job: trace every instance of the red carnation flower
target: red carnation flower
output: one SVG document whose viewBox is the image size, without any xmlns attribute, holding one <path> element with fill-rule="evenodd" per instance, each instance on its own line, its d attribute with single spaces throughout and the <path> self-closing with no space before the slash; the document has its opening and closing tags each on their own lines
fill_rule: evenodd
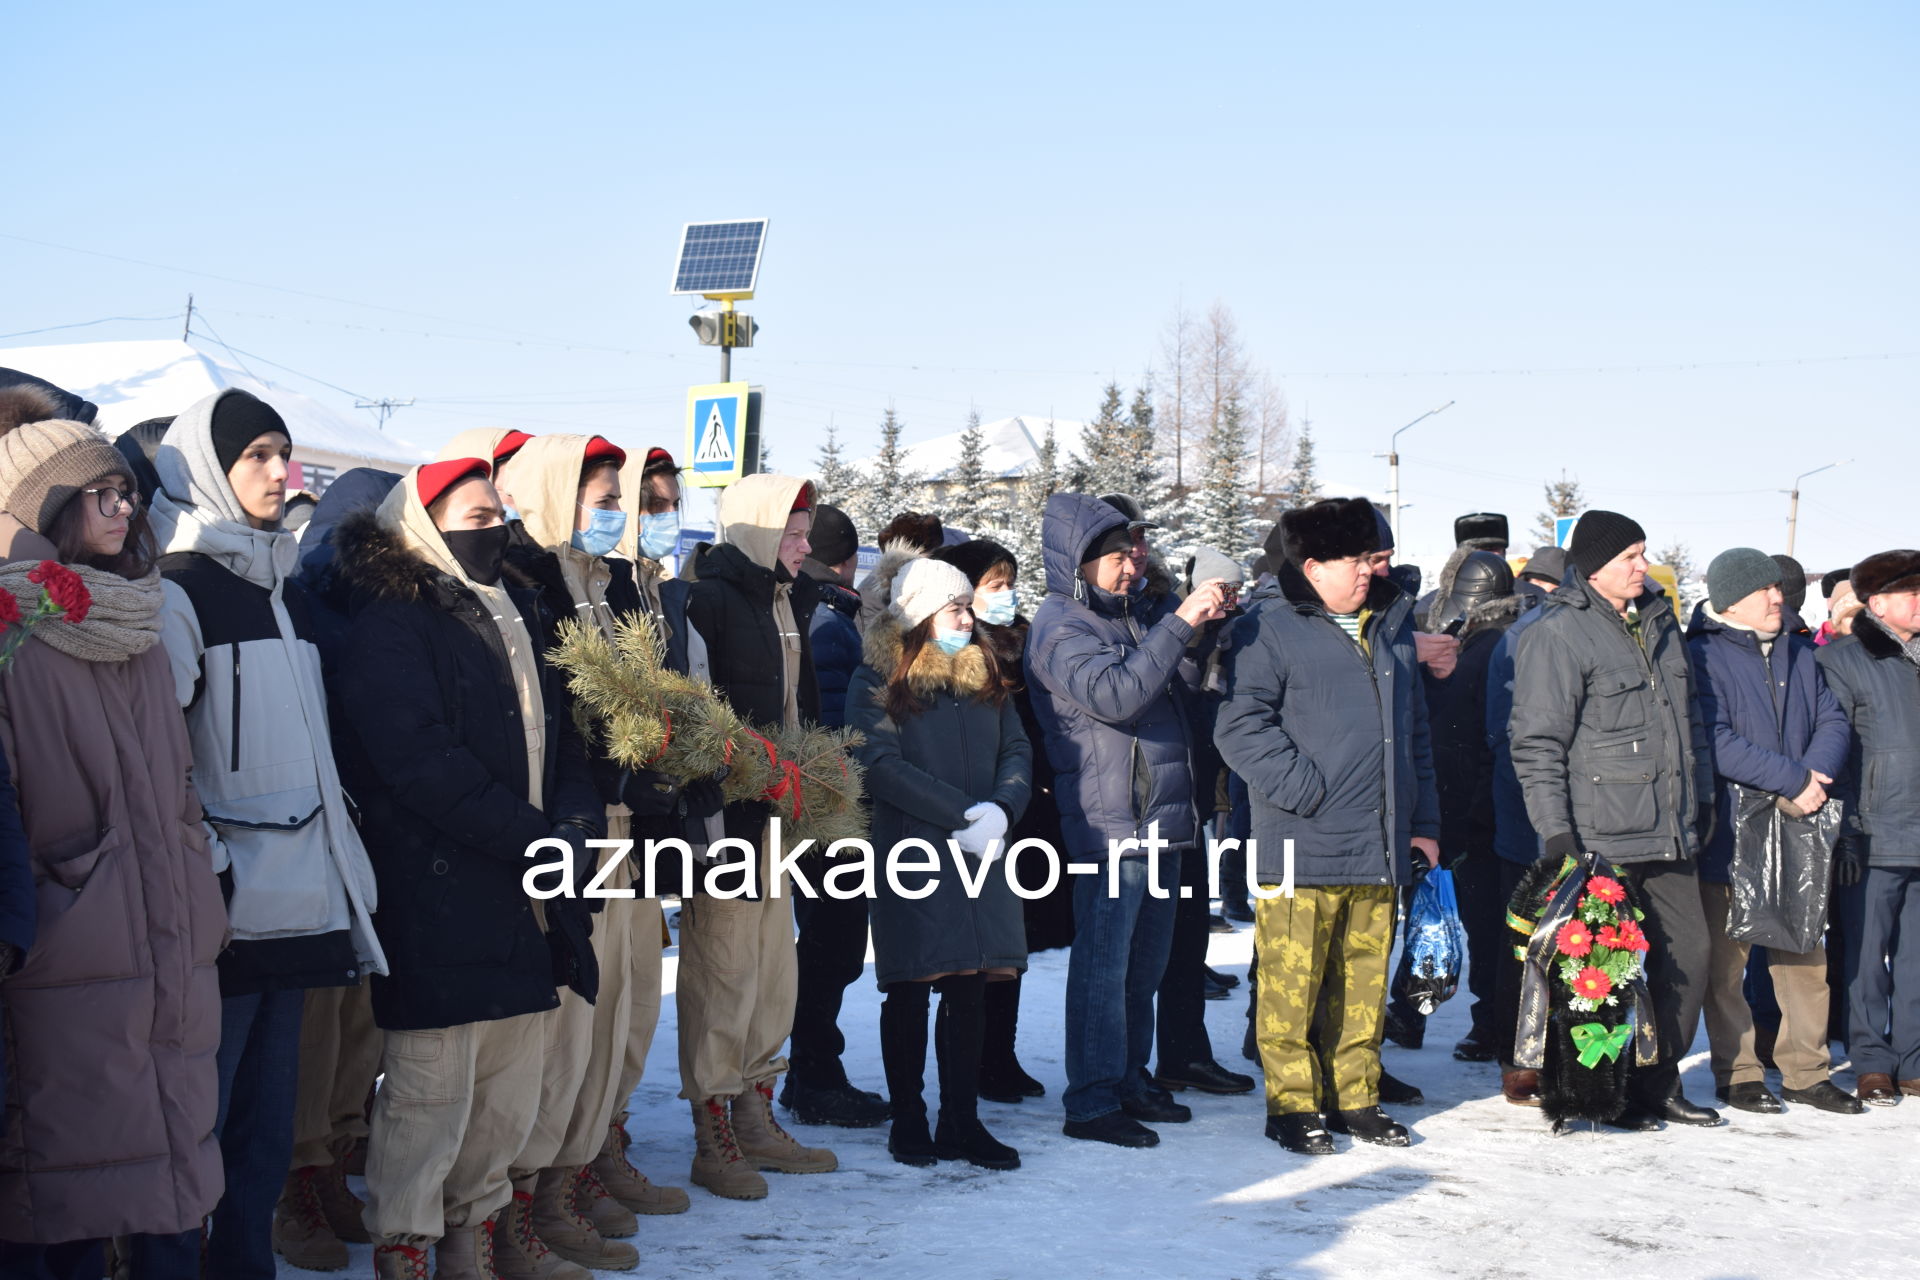
<svg viewBox="0 0 1920 1280">
<path fill-rule="evenodd" d="M 1556 935 L 1556 947 L 1561 953 L 1574 957 L 1584 957 L 1590 952 L 1594 939 L 1585 922 L 1575 919 L 1562 926 Z"/>
<path fill-rule="evenodd" d="M 1638 923 L 1632 920 L 1622 920 L 1616 932 L 1617 942 L 1609 944 L 1616 949 L 1643 952 L 1650 950 L 1650 943 Z"/>
<path fill-rule="evenodd" d="M 1586 888 L 1589 893 L 1612 905 L 1617 905 L 1624 901 L 1625 891 L 1617 881 L 1609 877 L 1596 876 L 1589 879 Z"/>
<path fill-rule="evenodd" d="M 1612 990 L 1612 982 L 1605 972 L 1596 967 L 1588 966 L 1578 973 L 1572 983 L 1574 993 L 1578 998 L 1597 1000 L 1603 999 L 1609 995 Z"/>
<path fill-rule="evenodd" d="M 65 621 L 75 624 L 84 621 L 91 607 L 90 593 L 78 575 L 71 570 L 53 561 L 46 560 L 28 574 L 29 580 L 40 584 L 53 604 L 62 611 Z"/>
<path fill-rule="evenodd" d="M 0 625 L 10 627 L 19 623 L 22 617 L 17 598 L 10 592 L 0 587 Z"/>
</svg>

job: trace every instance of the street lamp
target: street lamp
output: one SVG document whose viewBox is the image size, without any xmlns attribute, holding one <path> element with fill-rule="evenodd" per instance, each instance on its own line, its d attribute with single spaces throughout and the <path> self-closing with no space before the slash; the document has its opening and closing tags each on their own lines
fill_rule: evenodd
<svg viewBox="0 0 1920 1280">
<path fill-rule="evenodd" d="M 1394 432 L 1390 440 L 1390 450 L 1386 456 L 1389 462 L 1390 472 L 1389 504 L 1389 521 L 1396 547 L 1400 546 L 1400 512 L 1403 506 L 1400 502 L 1399 457 L 1397 450 L 1397 440 L 1399 435 L 1425 419 L 1436 415 L 1453 406 L 1456 401 L 1450 400 L 1444 404 L 1421 415 Z"/>
<path fill-rule="evenodd" d="M 1797 513 L 1800 493 L 1799 488 L 1801 481 L 1811 476 L 1848 463 L 1853 460 L 1830 463 L 1797 476 L 1790 491 L 1790 504 L 1786 550 L 1786 554 L 1789 558 L 1793 557 L 1797 530 Z"/>
</svg>

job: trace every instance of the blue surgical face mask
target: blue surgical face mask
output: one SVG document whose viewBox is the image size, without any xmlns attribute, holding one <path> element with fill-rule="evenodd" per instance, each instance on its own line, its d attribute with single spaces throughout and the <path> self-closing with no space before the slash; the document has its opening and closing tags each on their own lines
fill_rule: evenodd
<svg viewBox="0 0 1920 1280">
<path fill-rule="evenodd" d="M 952 630 L 935 624 L 933 640 L 942 652 L 950 656 L 958 653 L 972 643 L 973 637 L 971 630 Z"/>
<path fill-rule="evenodd" d="M 614 550 L 625 531 L 627 516 L 623 511 L 581 507 L 589 513 L 588 529 L 574 531 L 571 541 L 575 548 L 592 556 L 604 556 Z"/>
<path fill-rule="evenodd" d="M 643 555 L 651 559 L 659 560 L 676 550 L 679 541 L 681 529 L 680 514 L 676 511 L 642 515 L 640 525 L 639 544 Z"/>
<path fill-rule="evenodd" d="M 1018 608 L 1018 589 L 1009 588 L 998 592 L 976 593 L 974 604 L 974 611 L 977 619 L 990 625 L 1003 626 L 1011 624 L 1016 619 Z"/>
<path fill-rule="evenodd" d="M 515 508 L 510 505 L 503 505 L 503 518 L 504 522 L 509 522 L 520 521 L 522 518 L 519 512 Z"/>
</svg>

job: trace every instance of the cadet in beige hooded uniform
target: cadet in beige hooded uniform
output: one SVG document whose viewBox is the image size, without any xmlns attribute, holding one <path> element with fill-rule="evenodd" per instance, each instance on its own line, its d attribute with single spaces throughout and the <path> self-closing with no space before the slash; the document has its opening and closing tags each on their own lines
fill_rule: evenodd
<svg viewBox="0 0 1920 1280">
<path fill-rule="evenodd" d="M 725 834 L 759 847 L 755 898 L 690 895 L 683 910 L 676 992 L 683 1094 L 692 1106 L 697 1145 L 691 1180 L 721 1196 L 743 1199 L 764 1198 L 767 1186 L 756 1170 L 811 1174 L 838 1168 L 832 1151 L 805 1149 L 780 1127 L 772 1113 L 773 1081 L 787 1067 L 782 1049 L 791 1029 L 795 1005 L 796 959 L 792 908 L 786 885 L 776 897 L 770 884 L 769 805 L 745 801 L 725 808 Z M 746 477 L 725 491 L 719 501 L 720 543 L 698 556 L 686 605 L 688 620 L 707 645 L 712 683 L 749 724 L 784 727 L 818 719 L 818 701 L 807 630 L 796 620 L 812 616 L 816 585 L 798 570 L 806 555 L 814 494 L 812 483 L 794 477 L 761 474 Z"/>
</svg>

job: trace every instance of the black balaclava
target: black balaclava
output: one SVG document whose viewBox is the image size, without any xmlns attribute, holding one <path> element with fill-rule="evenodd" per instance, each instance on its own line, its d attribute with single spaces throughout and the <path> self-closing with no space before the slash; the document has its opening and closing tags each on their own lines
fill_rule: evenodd
<svg viewBox="0 0 1920 1280">
<path fill-rule="evenodd" d="M 510 536 L 508 526 L 504 523 L 487 528 L 442 530 L 442 538 L 468 579 L 480 585 L 490 587 L 496 586 L 500 580 L 505 552 Z"/>
</svg>

